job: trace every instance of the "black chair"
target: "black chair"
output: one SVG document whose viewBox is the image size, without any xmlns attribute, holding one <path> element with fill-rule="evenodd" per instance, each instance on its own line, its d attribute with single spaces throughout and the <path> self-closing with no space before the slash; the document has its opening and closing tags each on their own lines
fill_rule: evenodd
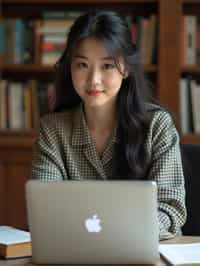
<svg viewBox="0 0 200 266">
<path fill-rule="evenodd" d="M 181 150 L 184 172 L 185 179 L 186 197 L 187 219 L 187 220 L 185 224 L 182 229 L 183 234 L 186 235 L 200 235 L 200 145 L 192 144 L 182 144 L 181 146 Z"/>
</svg>

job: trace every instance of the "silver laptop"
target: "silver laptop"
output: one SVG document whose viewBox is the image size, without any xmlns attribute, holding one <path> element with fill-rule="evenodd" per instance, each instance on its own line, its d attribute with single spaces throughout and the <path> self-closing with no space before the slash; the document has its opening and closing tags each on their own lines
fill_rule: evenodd
<svg viewBox="0 0 200 266">
<path fill-rule="evenodd" d="M 32 259 L 34 263 L 45 264 L 130 264 L 138 263 L 143 264 L 153 264 L 159 259 L 158 244 L 157 195 L 156 183 L 148 181 L 70 181 L 44 182 L 36 180 L 30 180 L 26 185 L 26 193 L 28 220 L 32 239 Z"/>
</svg>

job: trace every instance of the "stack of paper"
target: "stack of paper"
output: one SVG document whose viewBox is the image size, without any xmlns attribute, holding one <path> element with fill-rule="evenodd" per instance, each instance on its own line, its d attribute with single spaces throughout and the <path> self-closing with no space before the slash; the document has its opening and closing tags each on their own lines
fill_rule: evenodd
<svg viewBox="0 0 200 266">
<path fill-rule="evenodd" d="M 193 264 L 200 265 L 200 243 L 192 243 L 190 244 L 160 244 L 159 247 L 159 251 L 164 258 L 170 263 L 173 265 L 191 265 Z"/>
</svg>

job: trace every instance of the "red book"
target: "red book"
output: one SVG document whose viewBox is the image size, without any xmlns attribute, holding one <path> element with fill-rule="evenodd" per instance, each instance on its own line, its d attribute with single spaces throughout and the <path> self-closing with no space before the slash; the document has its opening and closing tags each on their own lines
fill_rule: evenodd
<svg viewBox="0 0 200 266">
<path fill-rule="evenodd" d="M 196 59 L 197 65 L 200 65 L 200 22 L 198 22 L 196 30 L 197 31 L 196 34 Z"/>
</svg>

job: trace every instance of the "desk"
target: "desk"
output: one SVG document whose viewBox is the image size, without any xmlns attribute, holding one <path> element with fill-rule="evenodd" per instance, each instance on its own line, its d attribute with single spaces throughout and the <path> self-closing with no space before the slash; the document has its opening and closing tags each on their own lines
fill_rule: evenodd
<svg viewBox="0 0 200 266">
<path fill-rule="evenodd" d="M 23 259 L 7 260 L 0 260 L 0 266 L 14 266 L 12 265 L 19 266 L 32 266 L 36 265 L 31 263 L 31 258 L 25 258 L 27 259 Z M 174 243 L 172 244 L 179 243 L 189 243 L 200 242 L 200 236 L 179 236 L 181 237 L 176 237 L 172 239 L 168 240 L 162 241 L 162 243 Z M 160 259 L 156 265 L 154 266 L 164 266 L 169 265 L 161 259 Z M 54 266 L 56 265 L 52 265 L 50 266 Z M 48 266 L 47 264 L 46 266 Z M 140 266 L 142 266 L 141 264 Z"/>
</svg>

